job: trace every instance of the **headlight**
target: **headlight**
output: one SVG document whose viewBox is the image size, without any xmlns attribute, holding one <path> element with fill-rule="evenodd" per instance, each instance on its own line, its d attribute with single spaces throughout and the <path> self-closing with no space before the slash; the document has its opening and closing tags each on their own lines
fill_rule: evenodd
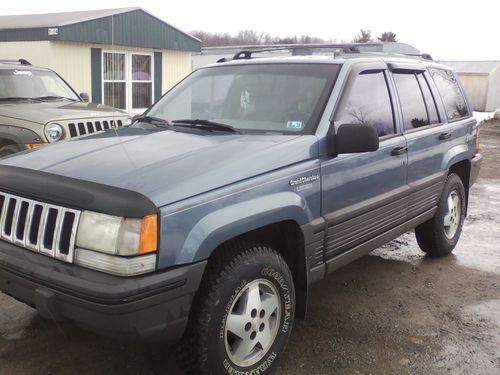
<svg viewBox="0 0 500 375">
<path fill-rule="evenodd" d="M 80 217 L 76 241 L 77 250 L 75 263 L 87 267 L 115 274 L 126 276 L 154 271 L 156 263 L 156 254 L 151 254 L 157 251 L 158 243 L 158 218 L 156 214 L 146 216 L 141 219 L 119 217 L 88 211 L 83 211 Z M 139 256 L 134 258 L 123 258 Z"/>
<path fill-rule="evenodd" d="M 64 130 L 62 126 L 56 123 L 52 123 L 45 126 L 45 134 L 49 142 L 54 142 L 58 141 L 63 138 L 64 134 Z"/>
<path fill-rule="evenodd" d="M 132 125 L 132 118 L 130 117 L 126 119 L 123 123 L 124 126 L 128 126 Z"/>
</svg>

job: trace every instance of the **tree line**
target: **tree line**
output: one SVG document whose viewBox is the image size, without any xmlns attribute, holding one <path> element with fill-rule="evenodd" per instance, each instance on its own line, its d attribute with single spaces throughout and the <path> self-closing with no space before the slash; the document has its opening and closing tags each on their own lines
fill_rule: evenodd
<svg viewBox="0 0 500 375">
<path fill-rule="evenodd" d="M 198 30 L 194 30 L 190 34 L 202 41 L 202 47 L 209 47 L 230 46 L 247 45 L 261 45 L 284 44 L 295 44 L 346 43 L 346 40 L 339 40 L 335 38 L 325 39 L 308 35 L 280 37 L 271 35 L 269 33 L 252 30 L 243 30 L 234 35 L 227 33 L 215 33 Z M 354 37 L 350 42 L 357 43 L 363 43 L 376 41 L 387 42 L 397 42 L 397 38 L 395 33 L 390 31 L 381 33 L 379 37 L 373 39 L 371 30 L 367 29 L 361 29 L 359 34 Z"/>
</svg>

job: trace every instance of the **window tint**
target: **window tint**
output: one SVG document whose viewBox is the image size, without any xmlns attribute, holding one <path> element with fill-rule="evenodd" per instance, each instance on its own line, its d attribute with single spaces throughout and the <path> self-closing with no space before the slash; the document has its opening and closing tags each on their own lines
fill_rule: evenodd
<svg viewBox="0 0 500 375">
<path fill-rule="evenodd" d="M 423 73 L 419 73 L 417 76 L 424 98 L 426 106 L 430 124 L 435 124 L 440 123 L 440 121 L 435 101 L 431 92 L 428 82 Z"/>
<path fill-rule="evenodd" d="M 429 69 L 432 77 L 437 87 L 444 104 L 447 116 L 450 121 L 458 119 L 467 116 L 469 113 L 465 100 L 453 73 L 450 71 L 439 69 Z"/>
<path fill-rule="evenodd" d="M 391 102 L 385 77 L 383 72 L 376 73 L 360 74 L 355 80 L 349 91 L 344 95 L 339 108 L 336 113 L 334 120 L 336 126 L 343 124 L 362 124 L 374 127 L 380 136 L 394 134 L 394 122 Z"/>
<path fill-rule="evenodd" d="M 404 127 L 407 130 L 424 126 L 429 125 L 429 121 L 426 108 L 420 87 L 415 74 L 394 74 L 394 79 L 401 105 Z"/>
</svg>

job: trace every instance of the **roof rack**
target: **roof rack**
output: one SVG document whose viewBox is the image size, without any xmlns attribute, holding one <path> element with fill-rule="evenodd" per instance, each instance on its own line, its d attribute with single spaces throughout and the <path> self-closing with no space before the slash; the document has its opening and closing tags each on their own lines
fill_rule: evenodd
<svg viewBox="0 0 500 375">
<path fill-rule="evenodd" d="M 32 65 L 28 60 L 24 59 L 12 60 L 8 60 L 0 59 L 0 63 L 10 63 L 23 65 L 27 65 L 31 66 Z"/>
<path fill-rule="evenodd" d="M 255 46 L 244 49 L 238 52 L 231 58 L 227 58 L 225 57 L 218 60 L 217 63 L 221 63 L 236 60 L 241 60 L 252 59 L 254 54 L 279 51 L 291 51 L 293 56 L 299 56 L 312 55 L 314 50 L 326 50 L 333 49 L 333 57 L 337 57 L 344 54 L 375 54 L 396 55 L 414 57 L 419 57 L 426 60 L 434 61 L 431 55 L 426 53 L 419 54 L 401 53 L 393 53 L 373 51 L 363 51 L 361 47 L 369 47 L 374 45 L 378 45 L 378 43 L 344 43 L 340 44 L 299 44 L 264 48 L 260 49 Z"/>
<path fill-rule="evenodd" d="M 297 45 L 281 46 L 273 48 L 257 49 L 253 49 L 243 50 L 235 54 L 232 59 L 233 60 L 251 59 L 253 54 L 258 53 L 279 51 L 283 50 L 287 50 L 292 51 L 292 55 L 306 55 L 310 53 L 313 49 L 336 49 L 343 53 L 360 53 L 360 51 L 357 44 L 295 44 Z M 220 59 L 219 62 L 223 62 L 228 61 L 227 59 Z"/>
</svg>

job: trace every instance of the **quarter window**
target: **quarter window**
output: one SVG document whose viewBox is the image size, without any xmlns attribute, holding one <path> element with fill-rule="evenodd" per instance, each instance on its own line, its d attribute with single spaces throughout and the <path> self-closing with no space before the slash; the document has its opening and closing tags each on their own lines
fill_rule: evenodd
<svg viewBox="0 0 500 375">
<path fill-rule="evenodd" d="M 432 77 L 437 87 L 443 102 L 448 119 L 451 121 L 459 119 L 469 115 L 469 111 L 467 107 L 466 102 L 459 85 L 454 75 L 451 71 L 439 69 L 429 69 Z"/>
<path fill-rule="evenodd" d="M 424 126 L 429 125 L 429 118 L 420 87 L 415 74 L 412 73 L 408 74 L 394 74 L 394 79 L 400 101 L 403 117 L 404 129 L 407 130 Z"/>
<path fill-rule="evenodd" d="M 344 96 L 334 118 L 336 127 L 343 124 L 362 124 L 374 127 L 377 131 L 380 137 L 395 133 L 392 106 L 384 71 L 372 73 L 362 73 L 356 77 L 352 85 Z"/>
</svg>

